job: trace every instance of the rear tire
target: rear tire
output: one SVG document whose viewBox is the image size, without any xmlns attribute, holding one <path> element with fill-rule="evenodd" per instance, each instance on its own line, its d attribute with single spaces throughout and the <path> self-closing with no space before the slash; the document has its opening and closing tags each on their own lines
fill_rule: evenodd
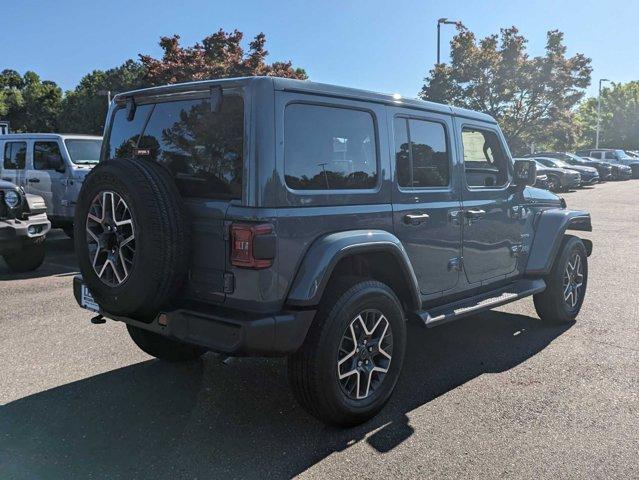
<svg viewBox="0 0 639 480">
<path fill-rule="evenodd" d="M 533 297 L 536 310 L 542 321 L 548 323 L 568 323 L 574 321 L 578 314 L 585 298 L 588 276 L 587 252 L 583 242 L 577 237 L 567 235 L 564 239 L 560 250 L 550 273 L 545 279 L 547 285 L 547 289 Z"/>
<path fill-rule="evenodd" d="M 21 251 L 11 254 L 2 256 L 12 272 L 19 273 L 33 271 L 41 266 L 45 258 L 45 249 L 44 238 L 43 240 L 31 245 L 25 246 Z"/>
<path fill-rule="evenodd" d="M 146 353 L 161 360 L 172 362 L 178 362 L 191 361 L 196 359 L 203 355 L 206 351 L 204 348 L 194 345 L 170 339 L 159 334 L 127 324 L 127 329 L 131 338 L 138 347 Z"/>
<path fill-rule="evenodd" d="M 293 392 L 298 401 L 307 412 L 324 422 L 344 427 L 360 424 L 377 414 L 389 399 L 400 375 L 405 349 L 406 328 L 402 307 L 394 292 L 386 285 L 377 281 L 363 281 L 350 287 L 342 282 L 327 292 L 302 347 L 288 359 L 288 377 Z"/>
</svg>

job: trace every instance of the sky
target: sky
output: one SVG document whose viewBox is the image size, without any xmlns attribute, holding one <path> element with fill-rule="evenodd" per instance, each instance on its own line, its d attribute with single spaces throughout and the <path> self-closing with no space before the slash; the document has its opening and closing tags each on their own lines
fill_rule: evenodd
<svg viewBox="0 0 639 480">
<path fill-rule="evenodd" d="M 259 32 L 266 33 L 269 61 L 289 60 L 306 70 L 311 80 L 413 97 L 417 96 L 426 75 L 436 60 L 436 21 L 442 17 L 461 21 L 480 38 L 498 32 L 500 28 L 516 26 L 529 41 L 528 50 L 531 55 L 543 54 L 546 31 L 553 29 L 563 30 L 569 55 L 581 52 L 592 59 L 593 82 L 587 93 L 596 95 L 598 78 L 608 78 L 616 82 L 639 81 L 639 1 L 566 1 L 560 0 L 510 1 L 342 0 L 260 2 L 256 0 L 111 0 L 107 2 L 80 0 L 3 0 L 0 5 L 0 69 L 33 70 L 45 79 L 54 81 L 66 90 L 74 88 L 83 75 L 95 69 L 109 69 L 140 53 L 160 56 L 159 36 L 179 34 L 184 45 L 190 45 L 221 28 L 244 31 L 246 44 Z M 454 27 L 442 27 L 442 60 L 447 61 Z"/>
</svg>

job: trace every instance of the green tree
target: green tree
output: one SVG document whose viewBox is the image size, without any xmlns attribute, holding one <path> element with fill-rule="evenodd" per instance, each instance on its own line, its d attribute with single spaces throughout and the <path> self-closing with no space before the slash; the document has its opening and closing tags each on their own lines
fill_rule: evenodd
<svg viewBox="0 0 639 480">
<path fill-rule="evenodd" d="M 231 33 L 221 30 L 205 38 L 201 43 L 197 43 L 191 47 L 182 47 L 179 42 L 180 36 L 162 37 L 159 43 L 164 53 L 161 59 L 156 59 L 148 55 L 140 55 L 140 59 L 146 70 L 146 82 L 150 85 L 157 85 L 220 78 L 261 75 L 306 79 L 306 72 L 300 68 L 293 68 L 291 62 L 276 62 L 269 64 L 265 62 L 268 52 L 265 48 L 266 38 L 263 33 L 258 34 L 249 45 L 249 50 L 246 54 L 241 45 L 243 33 L 235 30 Z"/>
<path fill-rule="evenodd" d="M 437 64 L 429 73 L 420 95 L 424 99 L 451 104 L 488 113 L 498 120 L 514 153 L 524 153 L 532 142 L 539 146 L 549 148 L 565 149 L 577 142 L 577 132 L 573 109 L 584 96 L 584 90 L 590 83 L 591 68 L 589 59 L 580 53 L 567 58 L 562 32 L 548 31 L 545 56 L 530 57 L 526 51 L 527 40 L 513 27 L 501 30 L 499 35 L 492 35 L 478 41 L 473 33 L 460 25 L 457 34 L 451 41 L 451 64 Z"/>
<path fill-rule="evenodd" d="M 601 102 L 601 113 L 600 148 L 618 148 L 630 150 L 639 150 L 639 81 L 633 81 L 625 84 L 613 83 L 611 88 L 602 89 Z M 583 101 L 578 110 L 576 115 L 581 134 L 579 143 L 582 148 L 594 148 L 596 136 L 597 112 L 597 98 L 593 97 Z"/>
<path fill-rule="evenodd" d="M 102 134 L 107 110 L 107 97 L 100 95 L 99 91 L 111 91 L 113 95 L 117 93 L 143 87 L 144 83 L 145 68 L 138 62 L 129 59 L 120 66 L 106 71 L 96 70 L 84 76 L 74 90 L 66 92 L 63 102 L 59 122 L 60 132 L 73 133 Z"/>
<path fill-rule="evenodd" d="M 48 132 L 56 130 L 58 117 L 60 111 L 62 99 L 62 91 L 54 82 L 46 80 L 42 81 L 36 73 L 29 71 L 22 76 L 14 70 L 5 70 L 0 73 L 0 116 L 10 121 L 12 131 L 23 132 Z"/>
</svg>

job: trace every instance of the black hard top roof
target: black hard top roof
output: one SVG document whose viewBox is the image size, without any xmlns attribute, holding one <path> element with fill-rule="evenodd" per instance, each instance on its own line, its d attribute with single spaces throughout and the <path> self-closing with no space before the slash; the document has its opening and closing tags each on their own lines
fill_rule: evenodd
<svg viewBox="0 0 639 480">
<path fill-rule="evenodd" d="M 335 97 L 395 105 L 401 107 L 407 107 L 463 117 L 484 122 L 497 123 L 492 116 L 480 112 L 418 99 L 402 97 L 397 95 L 380 93 L 359 89 L 303 80 L 274 77 L 264 77 L 254 76 L 212 80 L 207 80 L 160 86 L 120 93 L 114 97 L 114 101 L 123 102 L 127 96 L 151 96 L 202 90 L 218 85 L 224 87 L 243 86 L 255 82 L 271 82 L 275 90 L 290 91 L 312 94 L 326 95 Z"/>
</svg>

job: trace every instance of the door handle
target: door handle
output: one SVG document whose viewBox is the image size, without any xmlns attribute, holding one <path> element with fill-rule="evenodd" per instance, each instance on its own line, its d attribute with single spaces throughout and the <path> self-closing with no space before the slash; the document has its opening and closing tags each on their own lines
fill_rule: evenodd
<svg viewBox="0 0 639 480">
<path fill-rule="evenodd" d="M 29 178 L 27 181 L 30 183 L 39 183 L 40 181 L 40 179 L 36 178 Z"/>
<path fill-rule="evenodd" d="M 481 218 L 486 214 L 485 210 L 479 209 L 475 210 L 466 210 L 465 213 L 466 218 L 471 222 L 475 220 L 477 220 Z"/>
<path fill-rule="evenodd" d="M 3 177 L 2 180 L 9 182 L 11 182 L 11 178 L 7 177 Z"/>
<path fill-rule="evenodd" d="M 404 223 L 410 225 L 417 225 L 430 218 L 429 214 L 425 213 L 420 213 L 422 214 L 406 214 L 404 217 Z"/>
</svg>

